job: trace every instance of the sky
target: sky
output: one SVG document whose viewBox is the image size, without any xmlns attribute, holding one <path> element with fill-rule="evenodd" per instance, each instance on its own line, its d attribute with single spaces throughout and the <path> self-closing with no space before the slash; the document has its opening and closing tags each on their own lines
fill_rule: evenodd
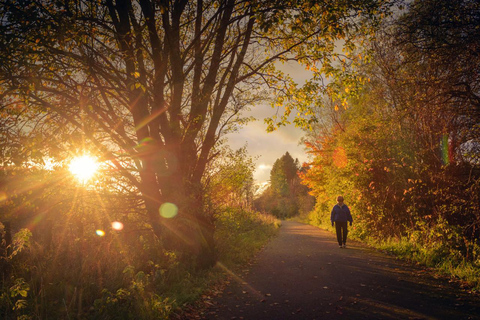
<svg viewBox="0 0 480 320">
<path fill-rule="evenodd" d="M 258 184 L 262 184 L 266 182 L 270 179 L 270 171 L 275 161 L 287 152 L 295 159 L 299 160 L 300 164 L 307 161 L 308 159 L 304 146 L 300 144 L 300 139 L 306 134 L 300 129 L 291 124 L 280 128 L 273 132 L 268 133 L 266 130 L 267 126 L 262 119 L 273 116 L 277 110 L 265 105 L 258 106 L 252 106 L 250 111 L 244 114 L 244 116 L 254 116 L 257 120 L 249 123 L 243 128 L 237 132 L 227 136 L 230 147 L 235 150 L 247 145 L 247 150 L 256 163 L 256 170 L 254 174 L 254 178 Z M 292 63 L 280 67 L 284 72 L 289 74 L 298 84 L 302 84 L 308 76 L 308 72 L 302 66 Z"/>
<path fill-rule="evenodd" d="M 254 174 L 255 181 L 260 184 L 267 182 L 270 178 L 270 171 L 275 161 L 287 152 L 295 159 L 297 158 L 301 163 L 307 161 L 307 156 L 303 146 L 298 144 L 304 133 L 301 129 L 297 128 L 292 124 L 288 125 L 270 133 L 266 131 L 267 126 L 257 113 L 264 114 L 264 110 L 259 111 L 254 108 L 251 112 L 254 116 L 258 117 L 257 121 L 249 123 L 242 129 L 234 134 L 230 134 L 228 137 L 229 144 L 232 149 L 238 149 L 246 145 L 249 153 L 256 163 L 256 170 Z M 267 106 L 257 106 L 258 109 L 269 109 L 272 114 L 276 111 Z"/>
</svg>

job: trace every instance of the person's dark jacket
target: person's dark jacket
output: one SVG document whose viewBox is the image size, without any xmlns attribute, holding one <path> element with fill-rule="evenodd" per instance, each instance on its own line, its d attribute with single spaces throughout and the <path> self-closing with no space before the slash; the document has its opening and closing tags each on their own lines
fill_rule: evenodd
<svg viewBox="0 0 480 320">
<path fill-rule="evenodd" d="M 349 209 L 347 205 L 339 206 L 341 205 L 337 204 L 333 207 L 331 214 L 331 222 L 333 227 L 334 222 L 350 222 L 350 226 L 352 224 L 353 220 Z"/>
</svg>

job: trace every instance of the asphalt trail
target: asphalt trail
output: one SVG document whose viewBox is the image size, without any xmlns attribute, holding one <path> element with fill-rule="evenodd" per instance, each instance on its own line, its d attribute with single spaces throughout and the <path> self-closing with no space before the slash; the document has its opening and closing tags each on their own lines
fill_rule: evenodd
<svg viewBox="0 0 480 320">
<path fill-rule="evenodd" d="M 480 298 L 461 290 L 458 285 L 437 277 L 427 270 L 400 261 L 354 242 L 347 243 L 347 249 L 340 249 L 332 234 L 314 227 L 290 221 L 283 221 L 280 234 L 265 247 L 249 270 L 233 276 L 231 282 L 215 300 L 215 305 L 206 311 L 206 319 L 335 319 L 480 319 Z"/>
</svg>

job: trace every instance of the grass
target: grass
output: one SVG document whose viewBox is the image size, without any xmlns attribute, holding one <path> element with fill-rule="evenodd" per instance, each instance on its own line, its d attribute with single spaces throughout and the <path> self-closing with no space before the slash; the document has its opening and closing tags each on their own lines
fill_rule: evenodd
<svg viewBox="0 0 480 320">
<path fill-rule="evenodd" d="M 193 311 L 189 310 L 189 306 L 202 299 L 209 296 L 212 289 L 222 284 L 228 275 L 234 273 L 244 265 L 273 237 L 277 234 L 280 226 L 280 221 L 273 216 L 256 212 L 233 208 L 227 208 L 217 216 L 215 238 L 217 246 L 218 259 L 219 263 L 215 268 L 188 277 L 171 288 L 167 294 L 175 303 L 176 309 L 174 314 L 180 314 Z"/>
<path fill-rule="evenodd" d="M 405 238 L 398 239 L 394 238 L 384 240 L 373 237 L 362 238 L 356 235 L 357 231 L 351 230 L 354 232 L 349 232 L 349 237 L 365 244 L 371 247 L 388 253 L 398 258 L 432 268 L 438 272 L 451 278 L 461 281 L 463 286 L 467 287 L 473 292 L 480 292 L 480 254 L 480 250 L 477 245 L 473 251 L 477 253 L 476 258 L 467 260 L 460 251 L 450 247 L 445 243 L 434 241 L 429 245 L 421 245 L 411 239 Z M 312 225 L 334 233 L 334 229 L 326 218 L 322 219 L 313 211 L 308 216 L 300 217 L 294 220 Z"/>
<path fill-rule="evenodd" d="M 280 221 L 272 216 L 260 213 L 246 211 L 238 209 L 229 208 L 219 215 L 216 224 L 216 239 L 219 261 L 228 267 L 244 263 L 254 255 L 270 238 L 276 234 L 280 226 Z"/>
<path fill-rule="evenodd" d="M 184 272 L 184 278 L 176 282 L 171 286 L 162 294 L 171 302 L 172 314 L 181 314 L 193 304 L 200 299 L 205 296 L 210 289 L 223 282 L 229 270 L 236 270 L 249 261 L 271 238 L 277 234 L 280 226 L 280 221 L 273 216 L 256 212 L 233 208 L 227 208 L 218 214 L 216 221 L 215 239 L 219 265 L 213 269 L 195 273 Z"/>
<path fill-rule="evenodd" d="M 2 278 L 0 286 L 0 318 L 5 319 L 82 318 L 87 319 L 170 319 L 181 313 L 190 305 L 201 298 L 213 287 L 224 279 L 228 270 L 236 270 L 247 262 L 272 237 L 277 233 L 280 223 L 273 217 L 259 213 L 237 209 L 227 208 L 218 214 L 215 234 L 219 261 L 221 266 L 209 270 L 197 271 L 182 263 L 176 253 L 164 251 L 153 239 L 126 234 L 123 242 L 114 237 L 92 237 L 77 241 L 71 236 L 49 252 L 35 241 L 35 245 L 27 245 L 31 235 L 18 233 L 26 242 L 9 263 L 11 276 Z"/>
<path fill-rule="evenodd" d="M 459 252 L 438 244 L 430 247 L 420 245 L 413 243 L 405 238 L 400 239 L 395 239 L 381 240 L 369 239 L 367 244 L 375 248 L 379 249 L 402 259 L 420 264 L 421 265 L 433 268 L 439 272 L 452 278 L 460 280 L 464 285 L 468 287 L 474 292 L 480 292 L 480 261 L 468 261 L 461 256 Z"/>
</svg>

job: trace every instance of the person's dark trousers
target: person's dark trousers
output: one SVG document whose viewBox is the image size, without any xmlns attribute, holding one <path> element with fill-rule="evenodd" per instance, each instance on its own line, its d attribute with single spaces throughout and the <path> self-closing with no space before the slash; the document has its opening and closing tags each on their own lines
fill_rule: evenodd
<svg viewBox="0 0 480 320">
<path fill-rule="evenodd" d="M 347 236 L 348 232 L 347 225 L 348 222 L 340 222 L 336 221 L 335 224 L 337 239 L 338 242 L 341 247 L 342 244 L 346 244 Z"/>
</svg>

